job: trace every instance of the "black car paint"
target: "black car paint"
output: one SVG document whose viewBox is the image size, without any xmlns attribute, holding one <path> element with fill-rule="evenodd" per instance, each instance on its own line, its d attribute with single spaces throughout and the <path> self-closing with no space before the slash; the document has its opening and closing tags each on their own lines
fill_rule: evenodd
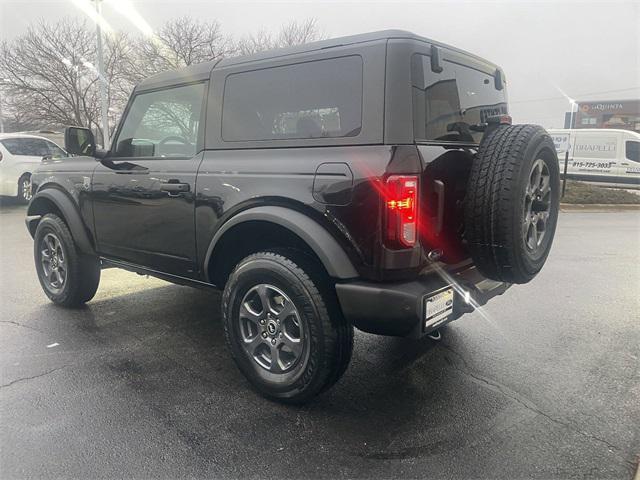
<svg viewBox="0 0 640 480">
<path fill-rule="evenodd" d="M 212 285 L 213 253 L 226 225 L 243 212 L 273 207 L 283 216 L 301 214 L 328 239 L 318 255 L 338 283 L 338 295 L 348 299 L 359 290 L 377 299 L 383 282 L 404 282 L 409 290 L 437 289 L 447 285 L 447 280 L 431 275 L 425 285 L 423 274 L 434 268 L 471 269 L 459 233 L 459 206 L 464 190 L 465 173 L 476 146 L 434 142 L 417 146 L 412 139 L 412 122 L 405 112 L 412 107 L 409 88 L 385 88 L 385 85 L 403 85 L 409 75 L 408 58 L 416 52 L 429 53 L 430 45 L 423 40 L 386 38 L 351 44 L 317 48 L 269 59 L 257 55 L 255 60 L 212 63 L 206 68 L 195 66 L 173 74 L 161 74 L 137 86 L 128 105 L 138 93 L 178 84 L 209 82 L 203 126 L 197 154 L 191 158 L 120 158 L 107 154 L 105 158 L 77 157 L 47 162 L 31 177 L 36 194 L 29 208 L 29 216 L 45 210 L 38 204 L 41 192 L 51 188 L 59 190 L 70 199 L 84 228 L 71 233 L 88 237 L 94 253 L 116 266 L 195 286 Z M 363 88 L 363 125 L 360 134 L 351 138 L 323 138 L 261 142 L 224 142 L 220 135 L 221 102 L 225 75 L 262 66 L 357 53 L 363 56 L 366 73 Z M 384 181 L 391 174 L 418 174 L 421 194 L 420 241 L 412 248 L 388 249 L 383 242 Z M 402 295 L 387 304 L 410 317 L 412 326 L 423 315 L 421 302 L 408 308 Z M 453 49 L 443 49 L 441 57 L 462 58 L 488 71 L 495 71 L 495 66 Z M 412 334 L 401 321 L 396 329 L 385 327 L 378 333 L 402 335 Z M 168 183 L 185 183 L 187 191 L 173 193 L 163 190 Z M 347 285 L 354 280 L 365 282 L 350 291 Z M 436 193 L 432 187 L 438 180 L 445 189 Z M 355 325 L 372 332 L 369 322 Z M 33 234 L 34 216 L 28 227 Z M 344 268 L 331 268 L 332 264 L 342 264 Z M 440 257 L 452 267 L 436 261 Z M 429 259 L 431 251 L 439 254 Z"/>
<path fill-rule="evenodd" d="M 222 225 L 239 212 L 260 206 L 279 206 L 304 213 L 327 230 L 345 250 L 351 262 L 362 277 L 380 281 L 386 270 L 416 269 L 424 266 L 426 259 L 421 247 L 398 251 L 381 248 L 380 184 L 385 175 L 396 173 L 420 173 L 430 165 L 453 155 L 450 147 L 438 146 L 420 147 L 420 156 L 415 146 L 367 146 L 227 151 L 205 151 L 190 159 L 137 159 L 98 161 L 90 157 L 77 157 L 49 162 L 39 169 L 32 182 L 39 192 L 47 188 L 63 189 L 77 206 L 98 255 L 194 280 L 208 281 L 205 260 L 213 238 Z M 172 196 L 160 188 L 166 182 L 189 183 L 189 191 Z M 341 202 L 347 195 L 351 199 L 348 205 Z M 340 203 L 333 205 L 332 197 L 340 198 Z M 345 165 L 353 178 L 345 175 Z M 160 230 L 162 235 L 149 235 Z"/>
</svg>

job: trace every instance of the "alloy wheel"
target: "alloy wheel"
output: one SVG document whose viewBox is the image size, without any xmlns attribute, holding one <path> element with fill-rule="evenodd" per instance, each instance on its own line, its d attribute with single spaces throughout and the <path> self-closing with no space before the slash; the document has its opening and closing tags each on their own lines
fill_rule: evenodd
<svg viewBox="0 0 640 480">
<path fill-rule="evenodd" d="M 57 292 L 62 290 L 68 274 L 66 259 L 61 243 L 57 236 L 52 233 L 47 233 L 42 239 L 40 249 L 42 271 L 45 280 L 52 291 Z"/>
<path fill-rule="evenodd" d="M 283 291 L 272 285 L 266 284 L 260 284 L 251 288 L 245 295 L 240 305 L 238 323 L 242 347 L 248 356 L 263 369 L 275 374 L 286 373 L 296 366 L 303 356 L 306 331 L 303 321 L 294 303 Z"/>
<path fill-rule="evenodd" d="M 31 186 L 31 182 L 29 178 L 22 180 L 20 187 L 21 189 L 21 194 L 24 200 L 29 201 L 30 201 L 32 197 Z"/>
<path fill-rule="evenodd" d="M 550 215 L 552 189 L 551 191 L 551 177 L 549 169 L 544 160 L 538 159 L 533 163 L 525 192 L 525 196 L 523 218 L 523 227 L 525 243 L 529 251 L 536 252 L 544 240 Z"/>
</svg>

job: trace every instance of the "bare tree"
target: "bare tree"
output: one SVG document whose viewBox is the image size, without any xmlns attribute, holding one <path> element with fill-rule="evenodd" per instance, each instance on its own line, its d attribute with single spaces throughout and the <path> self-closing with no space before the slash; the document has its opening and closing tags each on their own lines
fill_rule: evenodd
<svg viewBox="0 0 640 480">
<path fill-rule="evenodd" d="M 96 131 L 100 130 L 98 75 L 95 66 L 96 62 L 95 35 L 84 23 L 71 20 L 64 20 L 54 24 L 43 21 L 29 28 L 25 34 L 12 42 L 3 42 L 0 46 L 0 69 L 2 73 L 3 113 L 12 121 L 19 124 L 44 125 L 58 126 L 72 124 L 90 127 Z M 107 79 L 109 102 L 112 106 L 123 101 L 126 79 L 121 73 L 122 61 L 129 47 L 126 37 L 117 34 L 106 41 L 105 75 Z"/>
<path fill-rule="evenodd" d="M 142 79 L 159 72 L 183 67 L 194 64 L 217 59 L 232 53 L 234 48 L 229 39 L 223 35 L 218 21 L 209 22 L 194 20 L 187 16 L 168 21 L 155 35 L 148 37 L 139 37 L 134 40 L 134 52 L 127 67 L 128 74 L 134 84 Z"/>
<path fill-rule="evenodd" d="M 40 22 L 30 27 L 25 34 L 13 41 L 0 43 L 0 90 L 5 123 L 13 128 L 27 128 L 57 127 L 70 124 L 89 127 L 101 138 L 99 83 L 97 71 L 95 32 L 84 23 L 68 19 L 56 23 Z M 300 44 L 324 38 L 314 18 L 300 22 L 291 21 L 275 33 L 263 31 L 242 38 L 237 42 L 224 35 L 218 22 L 206 22 L 182 17 L 167 22 L 155 35 L 134 37 L 120 33 L 108 35 L 105 44 L 105 75 L 107 86 L 110 126 L 113 130 L 134 85 L 153 74 L 227 56 L 252 53 L 268 49 Z"/>
<path fill-rule="evenodd" d="M 278 32 L 274 34 L 264 30 L 259 31 L 257 34 L 251 34 L 243 37 L 237 42 L 235 50 L 239 55 L 247 55 L 271 49 L 298 45 L 326 38 L 320 30 L 316 18 L 310 18 L 303 21 L 291 21 L 280 28 Z"/>
</svg>

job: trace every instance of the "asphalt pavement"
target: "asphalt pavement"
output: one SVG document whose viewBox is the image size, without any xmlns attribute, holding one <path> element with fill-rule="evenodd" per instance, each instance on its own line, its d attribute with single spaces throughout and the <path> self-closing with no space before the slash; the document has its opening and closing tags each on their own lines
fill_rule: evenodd
<svg viewBox="0 0 640 480">
<path fill-rule="evenodd" d="M 562 212 L 553 251 L 542 273 L 528 285 L 515 287 L 491 302 L 482 314 L 470 314 L 444 328 L 442 342 L 389 338 L 356 333 L 353 362 L 340 383 L 309 405 L 294 408 L 267 401 L 250 390 L 225 348 L 219 313 L 219 294 L 182 287 L 113 269 L 104 271 L 98 295 L 83 309 L 67 310 L 51 305 L 39 287 L 32 259 L 32 242 L 23 224 L 24 208 L 3 201 L 0 211 L 0 478 L 337 478 L 633 478 L 640 450 L 640 211 L 591 213 Z"/>
</svg>

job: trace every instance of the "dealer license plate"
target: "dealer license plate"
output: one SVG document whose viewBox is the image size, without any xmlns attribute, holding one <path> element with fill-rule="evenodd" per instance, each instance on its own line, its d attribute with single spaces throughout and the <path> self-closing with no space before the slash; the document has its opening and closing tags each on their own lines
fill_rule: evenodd
<svg viewBox="0 0 640 480">
<path fill-rule="evenodd" d="M 453 306 L 454 292 L 452 287 L 441 292 L 425 298 L 425 328 L 432 326 L 446 319 L 453 312 Z"/>
</svg>

